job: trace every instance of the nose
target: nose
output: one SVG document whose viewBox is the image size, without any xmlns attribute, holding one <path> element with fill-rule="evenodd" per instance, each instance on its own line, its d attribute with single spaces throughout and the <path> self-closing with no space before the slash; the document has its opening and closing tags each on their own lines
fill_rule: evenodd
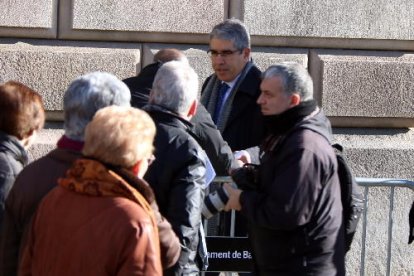
<svg viewBox="0 0 414 276">
<path fill-rule="evenodd" d="M 214 57 L 214 63 L 219 64 L 223 64 L 224 62 L 224 57 L 220 54 Z"/>
<path fill-rule="evenodd" d="M 264 102 L 263 101 L 262 93 L 261 93 L 258 98 L 256 102 L 259 106 L 260 105 Z"/>
</svg>

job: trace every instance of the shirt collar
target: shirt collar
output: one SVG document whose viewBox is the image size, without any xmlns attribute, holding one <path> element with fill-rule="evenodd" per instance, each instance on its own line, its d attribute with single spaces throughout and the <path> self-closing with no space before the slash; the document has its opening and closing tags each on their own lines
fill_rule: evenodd
<svg viewBox="0 0 414 276">
<path fill-rule="evenodd" d="M 230 90 L 231 90 L 238 80 L 240 76 L 240 72 L 236 77 L 235 79 L 234 79 L 230 82 L 223 82 L 226 83 L 228 85 Z"/>
</svg>

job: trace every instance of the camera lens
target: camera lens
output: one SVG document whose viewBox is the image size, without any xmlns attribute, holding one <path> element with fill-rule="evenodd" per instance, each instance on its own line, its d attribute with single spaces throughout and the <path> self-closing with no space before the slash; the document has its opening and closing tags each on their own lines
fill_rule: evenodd
<svg viewBox="0 0 414 276">
<path fill-rule="evenodd" d="M 207 219 L 211 218 L 214 215 L 222 210 L 225 206 L 226 205 L 229 198 L 227 191 L 222 187 L 219 187 L 218 189 L 207 195 L 204 201 L 203 207 L 202 210 L 202 215 Z"/>
</svg>

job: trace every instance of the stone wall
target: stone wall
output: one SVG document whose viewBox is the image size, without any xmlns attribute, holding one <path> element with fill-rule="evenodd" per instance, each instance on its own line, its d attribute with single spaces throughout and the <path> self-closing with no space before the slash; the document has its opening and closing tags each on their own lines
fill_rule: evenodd
<svg viewBox="0 0 414 276">
<path fill-rule="evenodd" d="M 18 0 L 2 0 L 0 7 L 0 82 L 14 79 L 27 84 L 40 92 L 46 101 L 48 123 L 31 152 L 33 158 L 38 158 L 53 148 L 62 131 L 62 96 L 67 86 L 75 77 L 90 71 L 108 71 L 122 79 L 137 74 L 143 66 L 151 62 L 154 53 L 160 48 L 175 47 L 184 51 L 200 77 L 200 82 L 212 72 L 206 50 L 208 46 L 208 33 L 214 25 L 228 17 L 241 18 L 249 28 L 252 36 L 253 59 L 262 70 L 277 61 L 292 60 L 307 66 L 315 82 L 315 96 L 333 123 L 336 140 L 344 145 L 347 156 L 357 176 L 414 179 L 414 109 L 414 2 L 403 0 L 302 0 L 292 1 L 270 0 L 177 0 L 173 1 L 127 0 L 40 0 L 36 1 Z M 414 193 L 406 188 L 397 189 L 395 193 L 390 193 L 388 188 L 370 188 L 367 214 L 368 230 L 364 241 L 361 232 L 348 258 L 347 266 L 350 276 L 363 272 L 368 275 L 386 275 L 387 251 L 391 251 L 391 275 L 414 275 L 412 247 L 407 246 L 408 232 L 408 208 L 414 197 Z M 394 212 L 391 249 L 383 241 L 389 237 L 389 208 Z M 362 265 L 360 256 L 362 243 L 366 246 L 366 259 Z M 391 207 L 387 204 L 393 200 L 397 203 Z"/>
</svg>

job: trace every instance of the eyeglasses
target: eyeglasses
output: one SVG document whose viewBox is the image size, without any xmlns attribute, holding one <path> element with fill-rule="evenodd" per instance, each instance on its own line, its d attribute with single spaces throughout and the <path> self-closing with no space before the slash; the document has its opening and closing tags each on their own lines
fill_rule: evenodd
<svg viewBox="0 0 414 276">
<path fill-rule="evenodd" d="M 153 154 L 147 159 L 148 165 L 149 167 L 155 160 L 156 159 L 154 155 Z"/>
<path fill-rule="evenodd" d="M 230 50 L 218 51 L 209 49 L 207 52 L 207 53 L 210 57 L 214 57 L 215 58 L 219 56 L 226 58 L 236 53 L 242 53 L 242 50 Z"/>
</svg>

